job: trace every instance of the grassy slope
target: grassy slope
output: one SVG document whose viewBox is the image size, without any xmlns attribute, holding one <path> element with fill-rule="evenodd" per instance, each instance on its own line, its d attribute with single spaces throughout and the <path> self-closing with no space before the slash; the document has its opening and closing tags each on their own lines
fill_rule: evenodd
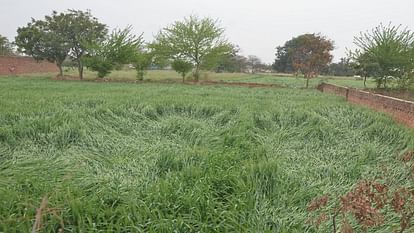
<svg viewBox="0 0 414 233">
<path fill-rule="evenodd" d="M 362 177 L 373 177 L 380 173 L 380 166 L 387 166 L 391 177 L 397 182 L 407 182 L 396 156 L 400 151 L 414 146 L 414 133 L 393 123 L 390 118 L 363 108 L 349 105 L 341 99 L 311 90 L 246 88 L 155 84 L 132 84 L 64 82 L 28 77 L 0 79 L 0 232 L 27 232 L 31 229 L 36 210 L 42 197 L 49 196 L 49 208 L 57 208 L 67 231 L 164 232 L 294 232 L 314 231 L 306 226 L 306 205 L 313 197 L 328 192 L 341 194 Z M 60 227 L 58 218 L 49 215 L 44 230 L 53 233 Z M 388 233 L 391 229 L 378 229 Z"/>
</svg>

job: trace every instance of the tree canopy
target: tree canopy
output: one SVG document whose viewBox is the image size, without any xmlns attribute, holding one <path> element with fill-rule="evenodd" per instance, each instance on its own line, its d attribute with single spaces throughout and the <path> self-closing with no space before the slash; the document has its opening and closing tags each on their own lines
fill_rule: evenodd
<svg viewBox="0 0 414 233">
<path fill-rule="evenodd" d="M 13 46 L 7 38 L 1 35 L 0 36 L 0 55 L 4 56 L 5 55 L 10 55 L 14 54 Z"/>
<path fill-rule="evenodd" d="M 285 73 L 290 73 L 294 72 L 292 59 L 292 55 L 290 52 L 291 49 L 295 47 L 293 44 L 296 41 L 290 40 L 286 42 L 284 46 L 279 46 L 275 49 L 277 49 L 276 55 L 275 53 L 276 58 L 274 64 L 273 62 L 272 68 L 278 72 Z"/>
<path fill-rule="evenodd" d="M 133 63 L 137 72 L 137 79 L 139 80 L 143 80 L 146 71 L 150 66 L 153 62 L 153 54 L 147 50 L 143 48 L 140 48 L 136 53 L 134 58 L 133 59 Z"/>
<path fill-rule="evenodd" d="M 70 46 L 63 34 L 65 29 L 65 28 L 62 24 L 58 23 L 60 20 L 53 16 L 51 17 L 47 17 L 43 20 L 36 20 L 34 19 L 24 27 L 17 28 L 17 34 L 15 41 L 19 51 L 32 57 L 37 60 L 46 60 L 54 63 L 58 66 L 60 75 L 63 75 L 62 65 L 70 50 Z"/>
<path fill-rule="evenodd" d="M 82 58 L 87 52 L 87 45 L 103 40 L 107 34 L 107 26 L 99 22 L 96 18 L 91 15 L 90 11 L 85 12 L 78 10 L 69 10 L 66 12 L 59 13 L 54 10 L 50 16 L 45 16 L 44 20 L 33 20 L 24 27 L 18 28 L 16 39 L 16 44 L 20 51 L 39 60 L 47 60 L 56 63 L 60 70 L 60 74 L 62 74 L 62 64 L 66 57 L 68 56 L 77 63 L 80 78 L 83 79 L 83 65 Z"/>
<path fill-rule="evenodd" d="M 88 53 L 88 45 L 99 42 L 104 40 L 107 34 L 108 30 L 106 25 L 99 22 L 98 19 L 93 16 L 90 11 L 68 10 L 68 13 L 60 13 L 58 16 L 55 11 L 52 17 L 62 17 L 61 24 L 66 28 L 64 36 L 70 46 L 70 50 L 69 55 L 71 59 L 77 62 L 78 66 L 79 76 L 81 80 L 83 77 L 83 63 L 82 59 L 84 55 Z"/>
<path fill-rule="evenodd" d="M 84 61 L 85 61 L 87 67 L 91 68 L 93 70 L 98 72 L 98 77 L 102 78 L 109 74 L 113 69 L 122 65 L 135 62 L 135 58 L 143 42 L 142 36 L 136 36 L 131 33 L 132 28 L 129 26 L 123 30 L 119 29 L 115 29 L 105 40 L 101 41 L 95 41 L 90 44 L 86 46 L 88 53 L 85 57 Z"/>
<path fill-rule="evenodd" d="M 329 66 L 322 70 L 321 74 L 327 75 L 338 76 L 353 76 L 355 73 L 355 67 L 348 57 L 344 57 L 340 58 L 339 62 L 336 62 L 329 64 Z"/>
<path fill-rule="evenodd" d="M 177 60 L 179 59 L 172 61 L 172 68 L 182 76 L 182 80 L 184 83 L 185 79 L 185 76 L 192 70 L 193 66 L 193 64 L 189 62 L 182 60 Z"/>
<path fill-rule="evenodd" d="M 331 52 L 334 48 L 333 43 L 334 42 L 319 34 L 304 34 L 293 38 L 285 43 L 284 47 L 278 47 L 276 55 L 277 57 L 273 66 L 283 72 L 291 69 L 295 72 L 302 73 L 306 79 L 306 87 L 308 87 L 309 79 L 320 74 L 320 73 L 331 61 L 333 57 Z"/>
<path fill-rule="evenodd" d="M 155 41 L 151 46 L 157 56 L 161 56 L 171 60 L 184 60 L 193 63 L 194 67 L 194 76 L 195 80 L 199 80 L 199 72 L 203 64 L 209 63 L 211 64 L 219 61 L 218 57 L 223 56 L 232 52 L 233 47 L 224 36 L 224 29 L 218 25 L 218 21 L 210 18 L 200 18 L 193 15 L 181 21 L 176 22 L 170 26 L 163 29 L 156 36 Z M 211 62 L 213 58 L 215 61 Z"/>
<path fill-rule="evenodd" d="M 358 47 L 355 51 L 351 53 L 351 57 L 356 62 L 357 66 L 365 76 L 371 76 L 375 78 L 378 87 L 387 87 L 387 81 L 392 78 L 397 79 L 402 85 L 412 78 L 414 65 L 414 32 L 407 29 L 402 29 L 401 26 L 386 25 L 381 24 L 370 31 L 364 32 L 354 38 L 354 44 Z"/>
</svg>

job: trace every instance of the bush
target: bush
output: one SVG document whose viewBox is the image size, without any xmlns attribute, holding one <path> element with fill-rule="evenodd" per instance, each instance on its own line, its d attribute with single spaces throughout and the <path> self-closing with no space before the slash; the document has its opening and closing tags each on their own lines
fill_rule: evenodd
<svg viewBox="0 0 414 233">
<path fill-rule="evenodd" d="M 135 62 L 136 53 L 137 54 L 142 43 L 142 36 L 137 37 L 131 34 L 131 27 L 127 27 L 126 29 L 122 30 L 115 30 L 105 41 L 88 45 L 90 52 L 85 60 L 86 65 L 91 69 L 98 72 L 98 77 L 102 78 L 106 76 L 114 69 L 124 64 Z"/>
<path fill-rule="evenodd" d="M 88 67 L 92 70 L 98 72 L 98 76 L 99 78 L 103 78 L 108 75 L 110 74 L 114 67 L 113 63 L 104 58 L 100 57 L 90 57 L 86 59 L 85 58 L 85 63 L 87 67 Z"/>
<path fill-rule="evenodd" d="M 183 80 L 183 82 L 185 81 L 185 77 L 193 68 L 193 64 L 189 62 L 182 60 L 176 59 L 178 60 L 174 60 L 172 64 L 172 68 L 182 76 Z"/>
</svg>

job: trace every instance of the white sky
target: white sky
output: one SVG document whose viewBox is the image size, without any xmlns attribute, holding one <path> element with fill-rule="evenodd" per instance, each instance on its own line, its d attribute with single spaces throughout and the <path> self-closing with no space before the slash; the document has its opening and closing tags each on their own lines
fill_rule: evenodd
<svg viewBox="0 0 414 233">
<path fill-rule="evenodd" d="M 256 55 L 269 64 L 274 61 L 275 48 L 295 36 L 305 33 L 319 32 L 335 41 L 335 61 L 345 55 L 346 48 L 352 48 L 353 37 L 361 31 L 365 31 L 374 27 L 382 22 L 386 24 L 390 22 L 403 25 L 414 30 L 414 0 L 272 0 L 128 0 L 0 0 L 0 34 L 13 40 L 16 34 L 17 27 L 26 25 L 31 18 L 40 19 L 46 15 L 51 14 L 52 10 L 63 11 L 69 8 L 82 10 L 91 9 L 93 15 L 111 28 L 132 25 L 137 35 L 144 31 L 144 37 L 147 41 L 151 41 L 154 35 L 162 28 L 191 14 L 196 14 L 200 16 L 207 16 L 220 19 L 222 25 L 226 30 L 226 35 L 231 42 L 240 46 L 242 55 Z"/>
</svg>

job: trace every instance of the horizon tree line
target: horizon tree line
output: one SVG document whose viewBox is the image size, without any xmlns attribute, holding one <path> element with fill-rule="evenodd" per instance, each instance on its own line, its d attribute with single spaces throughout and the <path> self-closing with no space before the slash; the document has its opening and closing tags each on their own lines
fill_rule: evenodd
<svg viewBox="0 0 414 233">
<path fill-rule="evenodd" d="M 55 63 L 59 69 L 59 75 L 63 75 L 62 65 L 69 60 L 77 66 L 79 78 L 83 79 L 84 66 L 97 72 L 98 77 L 104 78 L 113 70 L 122 68 L 124 64 L 132 64 L 136 70 L 138 79 L 142 80 L 147 69 L 151 66 L 163 67 L 169 66 L 182 75 L 184 81 L 188 73 L 192 72 L 192 78 L 196 81 L 200 80 L 200 70 L 212 70 L 218 72 L 247 72 L 254 73 L 271 69 L 278 72 L 285 73 L 301 74 L 306 80 L 306 87 L 308 87 L 309 80 L 321 74 L 346 76 L 359 75 L 364 78 L 364 84 L 368 77 L 374 78 L 378 87 L 386 88 L 390 80 L 396 80 L 399 86 L 403 88 L 413 84 L 414 56 L 414 34 L 411 30 L 397 26 L 383 24 L 354 38 L 354 44 L 358 49 L 349 52 L 348 56 L 340 59 L 338 63 L 332 63 L 334 45 L 333 41 L 319 33 L 305 34 L 294 37 L 283 45 L 276 48 L 276 59 L 271 66 L 263 63 L 257 56 L 251 55 L 244 57 L 239 54 L 240 48 L 227 40 L 225 31 L 218 21 L 211 18 L 201 18 L 195 15 L 188 16 L 181 21 L 177 21 L 160 30 L 152 42 L 144 42 L 142 35 L 133 35 L 131 26 L 121 29 L 115 29 L 109 32 L 108 26 L 102 23 L 88 11 L 74 10 L 70 9 L 60 13 L 54 11 L 40 20 L 33 19 L 25 26 L 17 28 L 17 36 L 12 44 L 6 37 L 0 36 L 0 55 L 9 55 L 17 53 L 12 47 L 17 45 L 17 52 L 31 56 L 37 60 L 45 60 Z"/>
</svg>

